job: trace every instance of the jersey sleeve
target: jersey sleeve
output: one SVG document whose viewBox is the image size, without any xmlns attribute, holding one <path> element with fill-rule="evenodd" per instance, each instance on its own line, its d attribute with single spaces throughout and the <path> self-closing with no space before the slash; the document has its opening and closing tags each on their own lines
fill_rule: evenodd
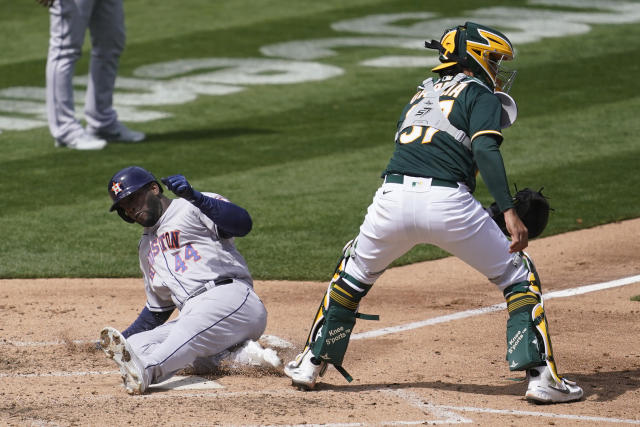
<svg viewBox="0 0 640 427">
<path fill-rule="evenodd" d="M 212 219 L 199 209 L 194 206 L 195 211 L 198 218 L 206 228 L 210 230 L 215 236 L 216 239 L 221 240 L 223 239 L 219 230 L 216 224 Z M 222 196 L 218 194 L 209 192 L 203 192 L 202 194 L 208 197 L 221 200 L 229 203 L 229 200 Z"/>
<path fill-rule="evenodd" d="M 510 208 L 514 207 L 511 195 L 509 191 L 505 168 L 498 144 L 495 139 L 487 135 L 480 135 L 472 146 L 475 160 L 481 175 L 490 193 L 493 197 L 502 212 Z"/>
<path fill-rule="evenodd" d="M 471 107 L 469 123 L 469 135 L 473 144 L 474 139 L 480 136 L 491 136 L 500 144 L 503 138 L 501 131 L 500 122 L 502 107 L 500 102 L 497 96 L 490 92 L 484 90 L 475 98 Z"/>
</svg>

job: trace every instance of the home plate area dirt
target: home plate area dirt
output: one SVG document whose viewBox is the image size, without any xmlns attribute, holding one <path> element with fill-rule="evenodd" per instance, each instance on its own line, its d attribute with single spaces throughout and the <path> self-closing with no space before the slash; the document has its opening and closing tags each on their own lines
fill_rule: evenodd
<svg viewBox="0 0 640 427">
<path fill-rule="evenodd" d="M 640 294 L 640 219 L 534 240 L 527 249 L 540 272 L 554 350 L 560 373 L 583 387 L 586 396 L 580 402 L 541 406 L 525 401 L 526 382 L 522 372 L 510 372 L 505 360 L 506 309 L 495 305 L 505 303 L 500 292 L 482 276 L 454 257 L 387 270 L 360 305 L 361 312 L 379 314 L 380 321 L 358 321 L 343 365 L 355 379 L 350 384 L 331 367 L 312 392 L 295 390 L 280 369 L 223 363 L 217 370 L 198 374 L 186 371 L 141 396 L 126 395 L 115 364 L 94 346 L 102 326 L 124 329 L 135 319 L 145 300 L 141 279 L 21 279 L 0 281 L 0 424 L 21 426 L 120 425 L 154 426 L 159 425 L 330 425 L 337 426 L 439 424 L 512 425 L 605 425 L 640 424 L 640 302 L 632 298 Z M 292 359 L 302 346 L 327 283 L 271 281 L 257 281 L 254 287 L 269 311 L 269 322 L 261 344 L 275 350 L 284 362 Z"/>
</svg>

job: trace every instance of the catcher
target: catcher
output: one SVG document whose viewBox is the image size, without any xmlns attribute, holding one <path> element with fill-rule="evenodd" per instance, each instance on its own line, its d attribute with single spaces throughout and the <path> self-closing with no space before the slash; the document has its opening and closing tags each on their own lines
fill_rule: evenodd
<svg viewBox="0 0 640 427">
<path fill-rule="evenodd" d="M 356 238 L 347 244 L 314 319 L 303 351 L 285 367 L 285 373 L 298 388 L 311 389 L 330 363 L 348 379 L 352 379 L 341 365 L 357 318 L 373 318 L 358 312 L 359 303 L 390 263 L 418 244 L 433 244 L 458 257 L 486 276 L 506 298 L 509 317 L 507 324 L 507 361 L 510 369 L 526 371 L 528 379 L 526 399 L 547 403 L 580 400 L 584 394 L 580 387 L 558 375 L 544 311 L 540 280 L 530 257 L 523 251 L 528 245 L 528 238 L 541 233 L 547 221 L 549 206 L 542 194 L 528 189 L 519 192 L 515 201 L 510 193 L 503 161 L 499 150 L 503 140 L 502 129 L 512 125 L 517 116 L 516 103 L 508 94 L 516 72 L 503 69 L 501 61 L 514 59 L 514 49 L 505 35 L 486 26 L 469 22 L 446 30 L 440 40 L 424 43 L 427 48 L 439 50 L 441 64 L 432 69 L 440 78 L 426 78 L 404 109 L 397 124 L 394 152 L 382 176 L 384 181 L 376 193 Z M 486 211 L 473 196 L 478 170 L 496 202 Z M 532 230 L 527 229 L 520 216 L 527 219 Z M 497 222 L 512 239 L 507 239 Z"/>
</svg>

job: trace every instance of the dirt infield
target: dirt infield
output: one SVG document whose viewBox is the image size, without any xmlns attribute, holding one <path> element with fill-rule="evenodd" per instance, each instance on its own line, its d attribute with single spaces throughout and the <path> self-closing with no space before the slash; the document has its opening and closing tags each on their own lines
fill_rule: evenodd
<svg viewBox="0 0 640 427">
<path fill-rule="evenodd" d="M 629 299 L 640 293 L 640 219 L 533 241 L 527 251 L 534 259 L 541 276 L 555 352 L 561 374 L 578 382 L 586 390 L 583 401 L 558 405 L 532 405 L 523 399 L 526 386 L 521 372 L 510 372 L 505 361 L 505 334 L 506 310 L 484 309 L 504 302 L 501 295 L 487 280 L 454 257 L 388 270 L 361 304 L 361 311 L 380 315 L 381 321 L 359 321 L 344 364 L 355 379 L 350 385 L 331 367 L 314 392 L 295 391 L 281 372 L 251 368 L 240 370 L 225 369 L 205 375 L 208 381 L 181 388 L 155 390 L 142 396 L 127 396 L 114 364 L 91 346 L 103 325 L 123 329 L 134 319 L 145 301 L 141 279 L 104 280 L 100 279 L 0 280 L 0 425 L 266 425 L 329 424 L 342 426 L 416 424 L 536 425 L 599 425 L 640 424 L 640 302 Z M 269 311 L 267 334 L 301 346 L 326 284 L 271 281 L 254 285 Z M 279 354 L 285 361 L 295 354 L 295 349 L 279 348 Z"/>
</svg>

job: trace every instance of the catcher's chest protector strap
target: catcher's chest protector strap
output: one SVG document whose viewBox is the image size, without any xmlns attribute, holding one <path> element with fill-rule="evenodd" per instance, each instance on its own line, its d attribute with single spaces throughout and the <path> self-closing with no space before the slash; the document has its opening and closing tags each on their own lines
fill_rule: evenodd
<svg viewBox="0 0 640 427">
<path fill-rule="evenodd" d="M 452 80 L 446 83 L 436 91 L 434 87 L 433 79 L 429 78 L 423 81 L 422 85 L 423 89 L 422 94 L 422 98 L 408 111 L 402 124 L 398 129 L 396 136 L 396 141 L 400 132 L 405 129 L 412 126 L 419 126 L 430 127 L 447 133 L 469 150 L 471 150 L 471 140 L 465 132 L 453 126 L 445 116 L 440 108 L 439 99 L 440 94 L 454 85 L 458 84 L 464 79 L 468 77 L 463 74 L 457 74 Z"/>
</svg>

